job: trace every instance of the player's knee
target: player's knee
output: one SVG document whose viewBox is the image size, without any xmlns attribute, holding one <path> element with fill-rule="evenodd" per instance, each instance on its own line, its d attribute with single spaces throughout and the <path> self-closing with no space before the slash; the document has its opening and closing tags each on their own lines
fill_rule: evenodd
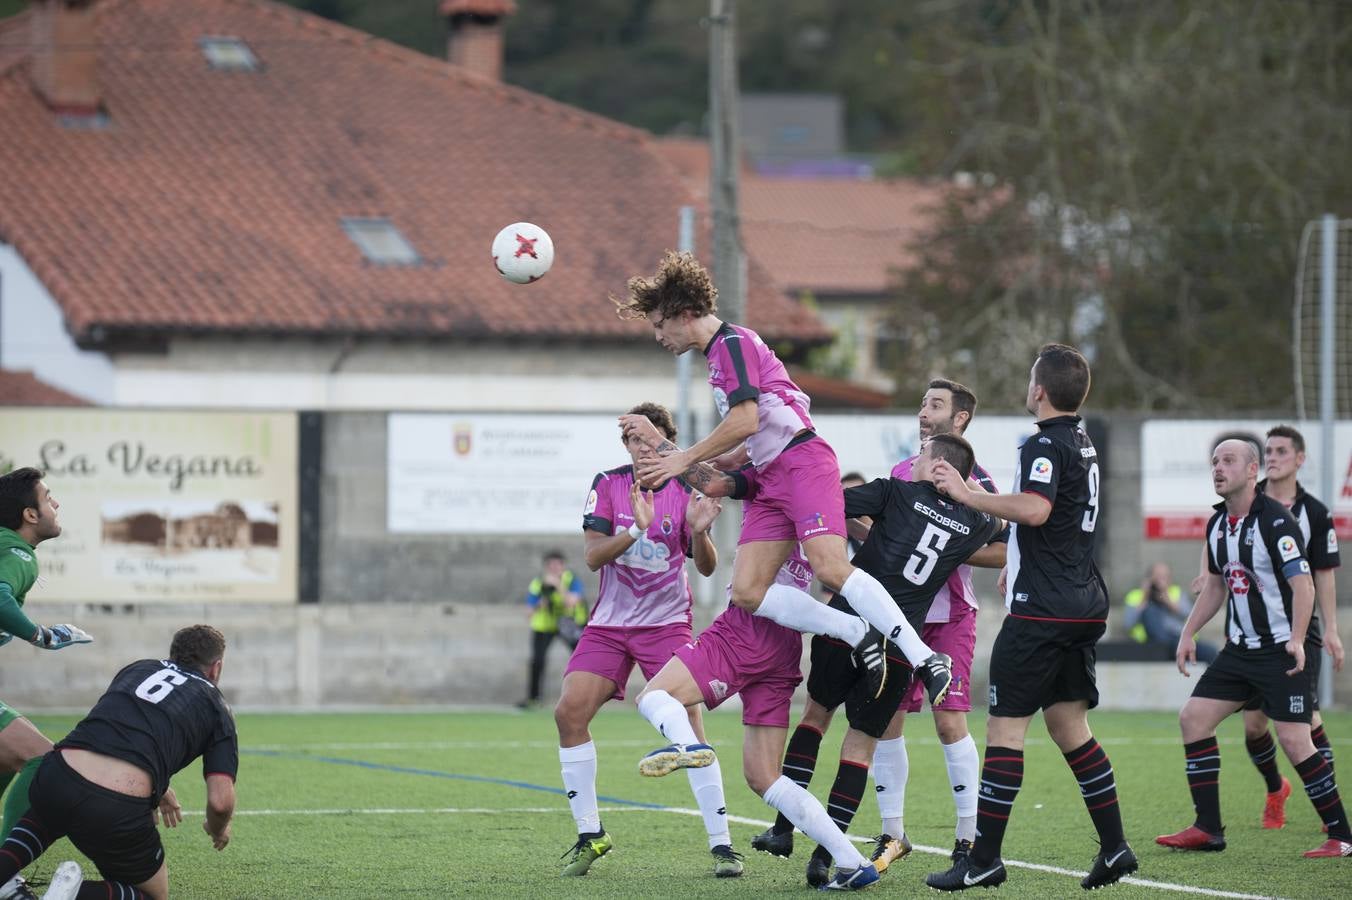
<svg viewBox="0 0 1352 900">
<path fill-rule="evenodd" d="M 957 715 L 942 715 L 936 712 L 935 717 L 936 734 L 943 745 L 949 745 L 957 742 L 968 736 L 968 732 L 965 716 Z"/>
<path fill-rule="evenodd" d="M 1262 714 L 1251 711 L 1246 711 L 1243 716 L 1245 740 L 1255 740 L 1262 737 L 1268 729 L 1268 720 Z"/>
<path fill-rule="evenodd" d="M 1295 728 L 1279 727 L 1277 731 L 1278 740 L 1286 756 L 1294 763 L 1303 762 L 1316 752 L 1308 729 L 1296 727 Z"/>
<path fill-rule="evenodd" d="M 752 791 L 762 798 L 778 778 L 780 773 L 749 765 L 744 770 L 745 780 Z"/>
</svg>

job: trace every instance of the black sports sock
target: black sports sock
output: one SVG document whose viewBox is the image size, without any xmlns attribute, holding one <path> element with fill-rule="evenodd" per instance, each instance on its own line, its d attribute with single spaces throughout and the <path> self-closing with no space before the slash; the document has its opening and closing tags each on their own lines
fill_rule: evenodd
<svg viewBox="0 0 1352 900">
<path fill-rule="evenodd" d="M 983 867 L 999 858 L 1004 834 L 1013 805 L 1021 786 L 1024 770 L 1024 751 L 988 745 L 985 753 L 977 811 L 977 836 L 972 848 L 971 859 Z"/>
<path fill-rule="evenodd" d="M 1334 763 L 1333 751 L 1329 740 L 1325 731 L 1322 722 L 1319 726 L 1312 728 L 1311 737 L 1315 747 L 1321 754 L 1332 770 Z"/>
<path fill-rule="evenodd" d="M 146 893 L 131 885 L 124 883 L 108 881 L 84 881 L 75 896 L 75 900 L 108 900 L 108 898 L 117 898 L 117 900 L 150 900 L 150 896 Z"/>
<path fill-rule="evenodd" d="M 783 764 L 783 774 L 800 787 L 806 789 L 812 780 L 823 734 L 810 725 L 800 724 L 795 730 L 788 743 Z M 779 813 L 772 828 L 773 834 L 786 834 L 794 831 L 794 826 L 783 814 Z"/>
<path fill-rule="evenodd" d="M 62 835 L 49 836 L 46 829 L 30 816 L 26 815 L 18 820 L 7 839 L 0 847 L 0 884 L 7 882 L 16 874 L 29 866 L 56 839 Z"/>
<path fill-rule="evenodd" d="M 1349 827 L 1331 767 L 1320 753 L 1316 752 L 1305 760 L 1296 764 L 1296 769 L 1304 785 L 1306 793 L 1326 826 L 1330 837 L 1345 841 L 1352 842 L 1352 831 Z"/>
<path fill-rule="evenodd" d="M 826 810 L 842 832 L 847 832 L 860 804 L 867 785 L 869 764 L 841 759 L 835 781 L 832 787 Z"/>
<path fill-rule="evenodd" d="M 1083 799 L 1099 836 L 1102 849 L 1107 852 L 1120 845 L 1124 840 L 1120 809 L 1113 771 L 1109 758 L 1096 740 L 1091 737 L 1085 744 L 1068 753 L 1063 754 L 1079 785 Z"/>
<path fill-rule="evenodd" d="M 1195 826 L 1211 834 L 1221 834 L 1223 830 L 1220 814 L 1219 789 L 1220 758 L 1217 740 L 1214 735 L 1185 745 L 1186 774 L 1196 813 Z"/>
<path fill-rule="evenodd" d="M 1246 737 L 1246 748 L 1251 760 L 1262 776 L 1268 793 L 1275 793 L 1281 789 L 1281 780 L 1276 759 L 1276 745 L 1269 730 L 1265 729 L 1259 737 L 1250 739 Z"/>
</svg>

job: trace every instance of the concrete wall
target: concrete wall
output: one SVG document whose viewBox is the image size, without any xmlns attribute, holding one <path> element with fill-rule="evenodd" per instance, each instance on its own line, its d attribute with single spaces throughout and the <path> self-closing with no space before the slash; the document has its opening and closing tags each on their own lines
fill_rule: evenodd
<svg viewBox="0 0 1352 900">
<path fill-rule="evenodd" d="M 228 698 L 244 707 L 391 704 L 512 703 L 524 696 L 528 646 L 524 590 L 546 548 L 562 547 L 593 597 L 597 581 L 581 563 L 581 536 L 482 537 L 390 535 L 385 532 L 385 415 L 377 412 L 343 412 L 325 416 L 321 494 L 319 603 L 295 606 L 171 604 L 122 606 L 61 603 L 43 599 L 41 586 L 30 595 L 27 611 L 41 623 L 75 622 L 96 636 L 96 644 L 49 653 L 14 643 L 0 650 L 0 698 L 22 709 L 90 706 L 119 667 L 132 659 L 164 654 L 175 628 L 205 620 L 222 628 L 231 642 L 224 685 Z M 1115 602 L 1110 634 L 1118 633 L 1117 601 L 1156 557 L 1170 562 L 1184 584 L 1194 572 L 1200 548 L 1194 542 L 1146 542 L 1141 538 L 1139 419 L 1113 418 L 1106 442 L 1103 567 Z M 1126 665 L 1103 666 L 1104 705 L 1174 708 L 1191 685 L 1166 664 Z M 993 589 L 994 573 L 985 572 L 976 581 L 983 604 L 974 699 L 979 709 L 985 699 L 985 662 L 1004 611 Z M 722 591 L 701 584 L 695 626 L 702 628 L 721 608 Z M 556 690 L 566 656 L 563 645 L 556 642 L 546 677 L 547 690 Z M 1337 695 L 1344 704 L 1352 697 L 1351 666 L 1337 680 Z M 1345 605 L 1352 597 L 1352 578 L 1343 578 L 1339 589 Z M 1352 613 L 1341 622 L 1345 643 L 1352 646 Z M 1207 634 L 1220 641 L 1215 623 Z"/>
</svg>

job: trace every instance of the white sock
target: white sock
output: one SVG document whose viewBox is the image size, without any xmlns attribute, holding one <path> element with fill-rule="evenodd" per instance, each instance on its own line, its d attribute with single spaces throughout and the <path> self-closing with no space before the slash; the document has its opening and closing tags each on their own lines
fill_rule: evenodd
<svg viewBox="0 0 1352 900">
<path fill-rule="evenodd" d="M 596 789 L 597 753 L 592 741 L 573 747 L 559 747 L 559 757 L 562 769 L 562 780 L 568 795 L 568 800 L 579 834 L 595 833 L 601 831 Z"/>
<path fill-rule="evenodd" d="M 882 820 L 882 832 L 898 838 L 905 832 L 903 822 L 905 793 L 909 771 L 909 761 L 904 736 L 891 740 L 881 740 L 877 742 L 873 760 L 873 774 L 879 808 Z"/>
<path fill-rule="evenodd" d="M 722 845 L 732 846 L 728 825 L 720 763 L 716 760 L 710 765 L 703 768 L 690 768 L 686 770 L 692 791 L 702 815 L 708 836 L 710 849 Z"/>
<path fill-rule="evenodd" d="M 836 637 L 853 646 L 861 641 L 867 632 L 867 625 L 857 616 L 852 616 L 815 599 L 810 595 L 792 586 L 777 583 L 771 586 L 754 615 L 766 618 L 788 628 L 802 632 Z"/>
<path fill-rule="evenodd" d="M 867 860 L 830 817 L 826 810 L 814 796 L 782 774 L 763 795 L 765 802 L 788 818 L 797 828 L 824 847 L 832 854 L 835 863 L 840 869 L 851 870 L 865 864 Z"/>
<path fill-rule="evenodd" d="M 671 742 L 679 744 L 689 744 L 700 743 L 690 723 L 687 711 L 675 698 L 665 691 L 655 690 L 644 694 L 638 705 L 639 712 L 665 737 Z"/>
<path fill-rule="evenodd" d="M 958 741 L 943 746 L 957 817 L 955 836 L 959 839 L 974 840 L 975 834 L 981 760 L 979 752 L 971 736 L 967 735 Z"/>
<path fill-rule="evenodd" d="M 918 667 L 933 653 L 908 622 L 897 603 L 883 586 L 872 576 L 860 569 L 855 569 L 842 586 L 840 592 L 857 614 L 884 634 L 897 646 L 912 665 Z"/>
</svg>

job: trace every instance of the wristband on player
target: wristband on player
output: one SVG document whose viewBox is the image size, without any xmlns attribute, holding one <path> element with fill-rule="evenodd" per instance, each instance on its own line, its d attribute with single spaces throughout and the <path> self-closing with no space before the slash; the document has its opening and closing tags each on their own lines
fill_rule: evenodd
<svg viewBox="0 0 1352 900">
<path fill-rule="evenodd" d="M 628 535 L 635 541 L 638 541 L 644 533 L 644 529 L 642 529 L 635 523 L 630 525 L 627 531 Z"/>
</svg>

